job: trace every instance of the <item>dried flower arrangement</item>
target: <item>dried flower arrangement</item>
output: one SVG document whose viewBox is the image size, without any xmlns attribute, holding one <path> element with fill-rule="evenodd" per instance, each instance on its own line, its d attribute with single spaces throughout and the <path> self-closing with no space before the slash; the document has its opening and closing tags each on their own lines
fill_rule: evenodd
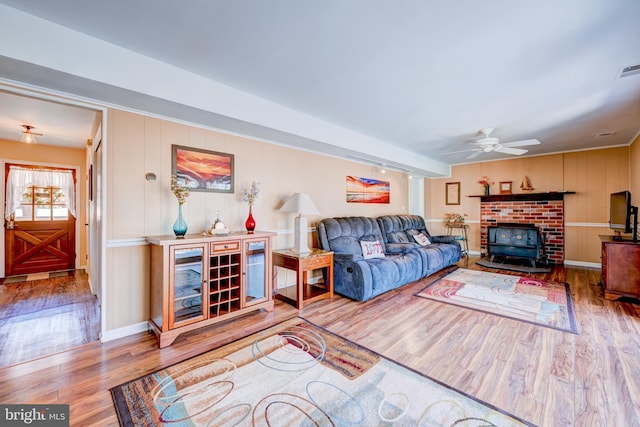
<svg viewBox="0 0 640 427">
<path fill-rule="evenodd" d="M 445 225 L 450 226 L 459 226 L 464 224 L 467 214 L 450 213 L 446 213 L 444 221 Z"/>
<path fill-rule="evenodd" d="M 179 183 L 177 178 L 174 174 L 171 177 L 171 190 L 177 199 L 179 204 L 181 205 L 185 203 L 186 199 L 190 194 L 190 190 L 189 187 L 183 186 Z"/>
<path fill-rule="evenodd" d="M 257 198 L 260 191 L 259 184 L 254 181 L 249 188 L 248 186 L 242 185 L 241 190 L 242 196 L 242 200 L 248 203 L 249 206 L 252 206 Z"/>
</svg>

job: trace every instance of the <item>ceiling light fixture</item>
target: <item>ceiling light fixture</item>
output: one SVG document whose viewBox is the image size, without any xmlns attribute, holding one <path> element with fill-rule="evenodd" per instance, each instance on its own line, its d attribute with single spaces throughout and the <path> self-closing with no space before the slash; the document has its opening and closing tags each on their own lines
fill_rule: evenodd
<svg viewBox="0 0 640 427">
<path fill-rule="evenodd" d="M 22 134 L 21 141 L 25 143 L 32 144 L 33 144 L 37 143 L 36 136 L 43 136 L 43 134 L 37 133 L 33 133 L 31 130 L 36 128 L 33 126 L 27 125 L 23 125 L 21 126 L 26 129 L 22 132 Z"/>
</svg>

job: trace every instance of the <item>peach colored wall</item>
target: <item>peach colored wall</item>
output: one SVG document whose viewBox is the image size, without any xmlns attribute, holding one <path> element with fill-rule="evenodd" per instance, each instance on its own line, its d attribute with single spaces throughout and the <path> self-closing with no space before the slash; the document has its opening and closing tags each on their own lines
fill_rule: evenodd
<svg viewBox="0 0 640 427">
<path fill-rule="evenodd" d="M 521 193 L 519 186 L 525 175 L 529 177 L 536 192 L 557 191 L 576 191 L 575 195 L 565 195 L 565 226 L 566 238 L 565 259 L 570 262 L 596 264 L 600 262 L 600 245 L 599 234 L 610 234 L 608 227 L 608 204 L 610 192 L 629 189 L 630 163 L 629 147 L 614 148 L 486 162 L 453 166 L 451 178 L 429 179 L 432 195 L 424 214 L 431 220 L 430 229 L 437 233 L 443 233 L 442 220 L 446 212 L 454 212 L 466 214 L 470 227 L 470 251 L 480 252 L 480 199 L 468 195 L 480 195 L 483 187 L 476 182 L 483 176 L 488 176 L 494 183 L 491 187 L 491 194 L 499 194 L 499 182 L 512 181 L 512 192 Z M 444 205 L 445 182 L 461 182 L 461 206 Z"/>
<path fill-rule="evenodd" d="M 77 167 L 77 175 L 76 175 L 78 194 L 76 194 L 78 214 L 76 222 L 77 240 L 76 266 L 81 267 L 85 266 L 87 253 L 86 242 L 86 211 L 85 198 L 86 190 L 85 155 L 85 149 L 77 149 L 57 147 L 40 144 L 26 144 L 19 142 L 4 140 L 0 140 L 0 159 L 10 162 L 24 162 L 28 164 L 41 164 L 54 166 Z M 2 180 L 4 181 L 4 166 Z M 3 205 L 3 218 L 4 216 L 4 203 Z M 4 187 L 1 193 L 4 194 Z"/>
<path fill-rule="evenodd" d="M 149 253 L 146 245 L 137 242 L 127 247 L 127 241 L 141 239 L 148 235 L 172 235 L 172 227 L 177 215 L 177 202 L 170 190 L 172 144 L 235 154 L 235 194 L 192 192 L 182 209 L 190 233 L 200 233 L 208 229 L 216 218 L 216 211 L 221 210 L 220 218 L 232 230 L 242 230 L 249 210 L 246 203 L 241 201 L 239 189 L 242 184 L 260 183 L 261 192 L 252 210 L 259 229 L 277 232 L 274 248 L 293 247 L 293 214 L 279 213 L 278 209 L 286 198 L 295 192 L 307 192 L 320 210 L 320 215 L 309 217 L 309 225 L 314 228 L 316 221 L 324 217 L 357 215 L 368 216 L 407 212 L 407 198 L 408 178 L 406 174 L 391 171 L 383 174 L 374 167 L 236 136 L 118 110 L 109 110 L 106 151 L 108 160 L 106 217 L 108 245 L 107 258 L 107 331 L 147 320 L 149 303 Z M 347 174 L 390 181 L 391 204 L 347 204 L 345 195 Z M 145 175 L 148 171 L 157 174 L 156 182 L 146 182 Z"/>
</svg>

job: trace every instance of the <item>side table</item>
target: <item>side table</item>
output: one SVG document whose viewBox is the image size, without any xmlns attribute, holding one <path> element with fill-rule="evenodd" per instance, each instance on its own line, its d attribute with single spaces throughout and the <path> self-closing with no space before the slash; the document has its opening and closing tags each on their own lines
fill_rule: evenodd
<svg viewBox="0 0 640 427">
<path fill-rule="evenodd" d="M 467 224 L 455 225 L 446 224 L 447 230 L 447 235 L 453 235 L 456 239 L 462 243 L 462 255 L 464 256 L 468 255 L 469 250 L 468 245 L 468 231 L 469 227 Z M 453 233 L 453 230 L 456 230 L 456 234 Z"/>
<path fill-rule="evenodd" d="M 275 298 L 294 304 L 296 308 L 301 309 L 306 305 L 312 302 L 323 299 L 333 298 L 333 252 L 317 249 L 313 249 L 310 253 L 302 254 L 298 254 L 288 249 L 286 250 L 276 250 L 272 251 L 272 257 L 274 272 L 274 277 L 277 273 L 277 267 L 283 268 L 296 271 L 296 284 L 282 288 L 273 289 Z M 324 272 L 325 283 L 311 284 L 307 283 L 307 272 L 323 268 Z"/>
</svg>

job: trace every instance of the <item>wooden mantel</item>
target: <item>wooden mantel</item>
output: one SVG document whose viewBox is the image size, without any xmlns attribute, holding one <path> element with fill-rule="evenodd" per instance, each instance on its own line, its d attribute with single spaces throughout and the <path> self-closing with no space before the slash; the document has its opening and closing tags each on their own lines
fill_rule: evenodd
<svg viewBox="0 0 640 427">
<path fill-rule="evenodd" d="M 507 194 L 483 195 L 471 195 L 467 197 L 480 197 L 482 202 L 518 201 L 539 201 L 562 200 L 564 199 L 564 195 L 569 194 L 576 194 L 572 191 L 560 191 L 558 192 L 551 192 L 529 193 Z"/>
</svg>

